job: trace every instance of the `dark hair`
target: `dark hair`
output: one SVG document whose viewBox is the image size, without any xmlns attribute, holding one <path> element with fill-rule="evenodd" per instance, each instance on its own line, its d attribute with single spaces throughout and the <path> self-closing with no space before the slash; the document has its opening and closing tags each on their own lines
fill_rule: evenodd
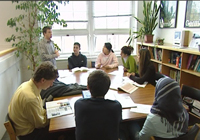
<svg viewBox="0 0 200 140">
<path fill-rule="evenodd" d="M 109 76 L 103 71 L 101 70 L 96 70 L 92 72 L 89 76 L 87 82 L 89 89 L 92 95 L 92 97 L 94 97 L 105 96 L 105 95 L 107 92 L 110 86 L 110 82 L 111 83 Z"/>
<path fill-rule="evenodd" d="M 58 72 L 58 71 L 50 61 L 46 61 L 42 63 L 41 63 L 37 69 L 36 70 L 33 76 L 34 81 L 38 82 L 43 78 L 47 80 L 51 80 L 55 79 L 59 77 Z"/>
<path fill-rule="evenodd" d="M 140 77 L 142 77 L 146 71 L 146 70 L 148 66 L 151 62 L 150 60 L 151 58 L 150 51 L 147 49 L 143 48 L 139 50 L 140 57 L 139 60 L 139 73 Z"/>
<path fill-rule="evenodd" d="M 45 34 L 47 30 L 51 30 L 53 28 L 50 26 L 47 26 L 43 27 L 43 34 L 44 36 L 44 32 Z"/>
<path fill-rule="evenodd" d="M 108 42 L 104 44 L 105 46 L 109 51 L 110 52 L 111 51 L 114 53 L 113 49 L 112 51 L 112 46 L 111 43 Z"/>
<path fill-rule="evenodd" d="M 133 51 L 133 47 L 129 46 L 123 46 L 121 49 L 122 53 L 126 54 L 126 55 L 130 56 Z"/>
<path fill-rule="evenodd" d="M 78 45 L 79 46 L 79 50 L 81 45 L 79 44 L 81 43 L 76 42 L 75 41 L 74 45 Z"/>
</svg>

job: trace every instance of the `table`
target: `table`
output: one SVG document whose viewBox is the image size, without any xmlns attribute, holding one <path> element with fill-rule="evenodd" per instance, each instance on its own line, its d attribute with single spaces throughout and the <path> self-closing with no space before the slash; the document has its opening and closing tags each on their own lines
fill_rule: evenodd
<svg viewBox="0 0 200 140">
<path fill-rule="evenodd" d="M 109 89 L 108 93 L 106 94 L 117 94 L 120 96 L 130 96 L 131 98 L 135 103 L 152 105 L 154 100 L 154 96 L 155 88 L 153 85 L 149 84 L 147 84 L 145 88 L 139 88 L 131 94 L 126 93 L 122 91 L 118 91 Z M 71 115 L 67 115 L 55 118 L 50 119 L 50 121 L 49 132 L 54 133 L 52 132 L 66 131 L 70 130 L 75 129 L 75 119 L 74 114 L 69 114 Z M 87 82 L 87 78 L 90 72 L 77 72 L 72 74 L 69 70 L 65 70 L 60 72 L 60 73 L 64 73 L 64 72 L 68 73 L 66 77 L 60 75 L 61 82 L 62 81 L 71 83 L 76 82 L 79 84 L 81 84 L 85 85 Z M 106 70 L 108 69 L 100 69 L 106 72 L 109 76 L 111 80 L 111 84 L 112 82 L 116 82 L 122 79 L 122 77 L 126 75 L 127 74 L 123 72 L 123 68 L 119 66 L 119 68 L 112 69 Z M 138 119 L 144 118 L 148 115 L 146 114 L 130 112 L 130 108 L 128 109 L 123 109 L 122 112 L 122 117 L 123 121 L 137 120 Z M 53 99 L 55 100 L 66 99 L 66 98 L 70 100 L 70 101 L 77 100 L 77 99 L 82 97 L 82 95 L 74 95 L 70 96 L 66 96 Z M 111 72 L 117 72 L 117 75 L 113 75 L 109 74 Z M 89 70 L 92 70 L 90 71 L 96 70 L 95 68 Z"/>
</svg>

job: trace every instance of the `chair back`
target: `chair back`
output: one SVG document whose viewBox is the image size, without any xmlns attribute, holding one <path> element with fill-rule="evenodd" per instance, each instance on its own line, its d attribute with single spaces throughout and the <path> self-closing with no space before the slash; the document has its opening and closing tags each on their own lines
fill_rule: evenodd
<svg viewBox="0 0 200 140">
<path fill-rule="evenodd" d="M 181 92 L 182 96 L 186 96 L 196 100 L 200 101 L 200 90 L 196 88 L 188 86 L 182 84 L 182 87 Z"/>
<path fill-rule="evenodd" d="M 153 137 L 154 140 L 197 140 L 198 134 L 200 130 L 200 126 L 197 124 L 193 125 L 189 130 L 188 133 L 185 134 L 177 138 L 165 138 Z"/>
<path fill-rule="evenodd" d="M 17 140 L 16 134 L 14 129 L 13 124 L 10 118 L 9 117 L 8 113 L 6 116 L 6 123 L 5 121 L 4 125 L 9 135 L 10 139 L 11 140 Z"/>
</svg>

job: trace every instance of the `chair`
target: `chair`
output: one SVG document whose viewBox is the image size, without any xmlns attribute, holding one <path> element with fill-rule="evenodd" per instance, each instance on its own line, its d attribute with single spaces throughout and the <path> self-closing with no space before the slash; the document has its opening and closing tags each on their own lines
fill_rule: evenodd
<svg viewBox="0 0 200 140">
<path fill-rule="evenodd" d="M 200 90 L 193 87 L 187 86 L 183 84 L 182 83 L 181 93 L 182 97 L 186 96 L 196 100 L 200 101 Z"/>
<path fill-rule="evenodd" d="M 9 117 L 8 113 L 6 116 L 6 123 L 5 121 L 4 125 L 9 135 L 10 139 L 11 140 L 17 140 L 17 137 L 14 129 L 13 124 L 10 118 Z"/>
<path fill-rule="evenodd" d="M 182 85 L 181 92 L 182 98 L 187 97 L 189 97 L 196 100 L 200 101 L 200 90 L 196 88 L 184 85 L 183 83 Z M 192 113 L 192 112 L 189 112 L 189 126 L 194 125 L 196 123 L 200 123 L 200 117 Z M 188 105 L 190 109 L 190 111 L 191 111 L 192 106 L 193 105 L 189 104 Z"/>
<path fill-rule="evenodd" d="M 185 134 L 177 138 L 163 138 L 155 137 L 151 137 L 151 140 L 197 140 L 198 134 L 200 130 L 200 126 L 197 124 L 193 125 L 190 129 L 190 126 L 189 129 L 188 133 Z"/>
</svg>

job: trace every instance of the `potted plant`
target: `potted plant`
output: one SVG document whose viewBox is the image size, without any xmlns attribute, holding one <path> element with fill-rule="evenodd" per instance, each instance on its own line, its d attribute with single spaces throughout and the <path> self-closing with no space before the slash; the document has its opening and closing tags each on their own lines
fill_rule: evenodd
<svg viewBox="0 0 200 140">
<path fill-rule="evenodd" d="M 23 12 L 18 17 L 10 18 L 7 22 L 7 26 L 8 26 L 15 29 L 16 33 L 7 38 L 6 39 L 7 42 L 13 42 L 11 47 L 16 47 L 17 49 L 16 54 L 18 58 L 20 54 L 21 54 L 26 57 L 26 59 L 30 61 L 30 62 L 27 67 L 28 69 L 33 71 L 33 73 L 38 65 L 39 65 L 40 59 L 37 58 L 39 54 L 38 51 L 38 43 L 40 39 L 42 32 L 42 25 L 52 25 L 55 23 L 65 26 L 66 26 L 66 24 L 64 20 L 60 20 L 58 17 L 60 14 L 56 12 L 58 8 L 57 4 L 53 1 L 11 1 L 14 2 L 12 3 L 17 2 L 16 9 L 17 10 L 22 10 Z M 57 3 L 62 3 L 62 1 L 57 1 Z M 54 46 L 58 48 L 59 49 L 57 45 Z"/>
<path fill-rule="evenodd" d="M 137 21 L 139 23 L 142 25 L 139 29 L 138 31 L 132 32 L 130 31 L 129 35 L 130 35 L 127 41 L 129 45 L 133 39 L 139 38 L 143 40 L 144 38 L 146 44 L 147 43 L 152 43 L 153 41 L 153 32 L 156 27 L 159 24 L 156 21 L 158 17 L 158 13 L 160 8 L 160 4 L 158 7 L 157 2 L 157 1 L 152 2 L 152 1 L 149 2 L 143 1 L 143 11 L 144 19 L 139 19 L 138 17 L 134 17 Z M 136 34 L 136 36 L 133 35 Z"/>
</svg>

